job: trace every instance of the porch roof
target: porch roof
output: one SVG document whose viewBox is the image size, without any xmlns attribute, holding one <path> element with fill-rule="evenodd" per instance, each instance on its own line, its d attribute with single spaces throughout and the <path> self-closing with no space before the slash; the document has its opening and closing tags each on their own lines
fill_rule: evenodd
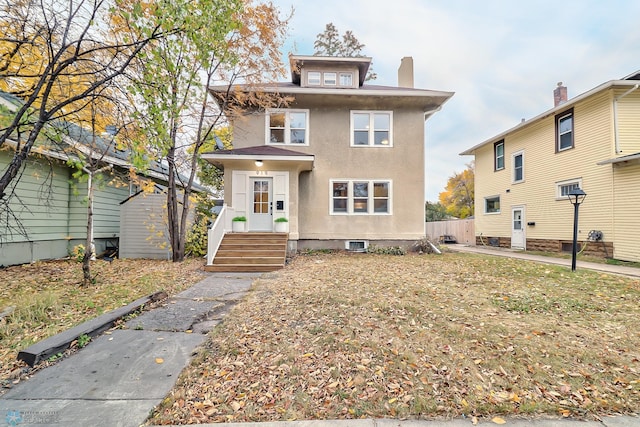
<svg viewBox="0 0 640 427">
<path fill-rule="evenodd" d="M 312 170 L 315 157 L 316 156 L 274 146 L 263 145 L 257 146 L 225 150 L 218 150 L 211 152 L 202 154 L 202 158 L 213 164 L 221 167 L 239 162 L 255 162 L 259 161 L 266 162 L 275 162 L 281 164 L 300 167 L 300 170 Z"/>
</svg>

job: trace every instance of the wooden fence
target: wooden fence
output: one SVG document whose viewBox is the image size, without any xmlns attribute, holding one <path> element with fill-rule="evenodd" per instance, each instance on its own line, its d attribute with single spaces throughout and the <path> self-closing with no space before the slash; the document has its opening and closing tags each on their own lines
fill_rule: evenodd
<svg viewBox="0 0 640 427">
<path fill-rule="evenodd" d="M 462 219 L 460 220 L 450 220 L 425 223 L 425 231 L 427 236 L 434 240 L 439 240 L 441 236 L 453 236 L 459 244 L 475 245 L 475 238 L 474 219 Z"/>
</svg>

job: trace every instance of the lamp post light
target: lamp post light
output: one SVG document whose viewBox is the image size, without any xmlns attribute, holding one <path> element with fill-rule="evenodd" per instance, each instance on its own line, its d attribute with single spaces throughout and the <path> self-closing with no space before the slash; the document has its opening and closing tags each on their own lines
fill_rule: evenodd
<svg viewBox="0 0 640 427">
<path fill-rule="evenodd" d="M 571 270 L 574 271 L 576 270 L 577 242 L 578 226 L 578 215 L 579 205 L 583 202 L 587 195 L 582 189 L 578 188 L 573 188 L 567 195 L 571 203 L 574 207 L 574 214 L 573 235 L 572 258 Z"/>
</svg>

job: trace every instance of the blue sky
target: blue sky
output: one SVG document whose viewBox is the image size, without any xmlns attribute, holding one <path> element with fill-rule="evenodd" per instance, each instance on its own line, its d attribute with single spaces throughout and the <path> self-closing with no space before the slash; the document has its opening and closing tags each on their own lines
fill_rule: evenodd
<svg viewBox="0 0 640 427">
<path fill-rule="evenodd" d="M 365 46 L 363 53 L 373 58 L 373 66 L 379 78 L 372 84 L 397 85 L 397 67 L 402 57 L 413 56 L 415 87 L 456 92 L 455 96 L 426 123 L 427 138 L 426 199 L 435 202 L 452 173 L 462 171 L 473 158 L 458 153 L 554 106 L 552 91 L 561 80 L 568 89 L 568 97 L 572 98 L 604 82 L 621 78 L 640 69 L 640 0 L 568 0 L 564 1 L 532 0 L 322 0 L 272 0 L 286 14 L 293 10 L 288 39 L 282 53 L 313 54 L 313 41 L 330 21 L 342 33 L 350 29 Z"/>
</svg>

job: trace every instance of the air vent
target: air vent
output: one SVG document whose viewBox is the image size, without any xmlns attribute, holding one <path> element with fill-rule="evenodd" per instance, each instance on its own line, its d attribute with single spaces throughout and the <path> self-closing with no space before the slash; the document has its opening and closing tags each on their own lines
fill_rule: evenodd
<svg viewBox="0 0 640 427">
<path fill-rule="evenodd" d="M 349 251 L 358 252 L 364 252 L 367 250 L 368 246 L 368 242 L 363 240 L 355 240 L 353 241 L 346 241 L 345 244 L 345 249 Z"/>
</svg>

